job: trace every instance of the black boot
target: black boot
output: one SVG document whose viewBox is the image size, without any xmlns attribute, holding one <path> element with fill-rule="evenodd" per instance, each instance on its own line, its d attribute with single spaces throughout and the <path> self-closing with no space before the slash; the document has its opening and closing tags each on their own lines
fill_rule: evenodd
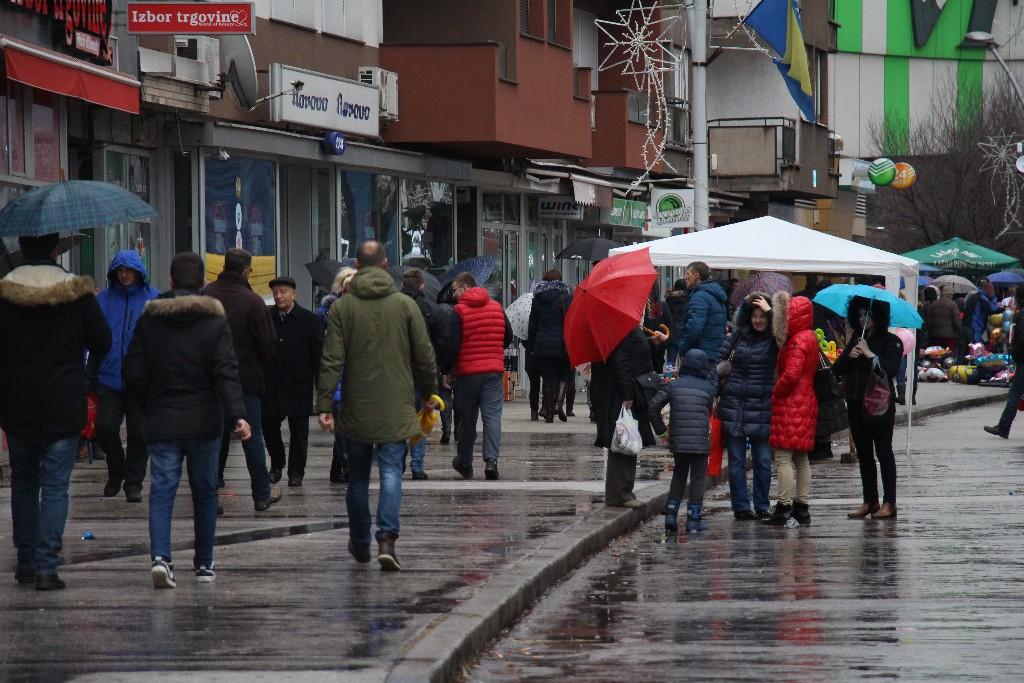
<svg viewBox="0 0 1024 683">
<path fill-rule="evenodd" d="M 558 384 L 555 402 L 555 411 L 560 421 L 567 422 L 567 415 L 564 409 L 564 405 L 567 394 L 568 385 L 564 382 Z"/>
<path fill-rule="evenodd" d="M 665 527 L 666 533 L 676 533 L 678 530 L 678 514 L 680 505 L 679 501 L 668 501 L 663 511 L 665 518 Z"/>
<path fill-rule="evenodd" d="M 780 503 L 776 503 L 769 518 L 764 521 L 767 525 L 784 526 L 788 521 L 792 515 L 793 509 L 791 505 Z"/>
<path fill-rule="evenodd" d="M 543 407 L 539 414 L 543 417 L 546 423 L 553 423 L 555 415 L 555 407 L 556 389 L 553 387 L 549 388 L 545 383 L 543 390 Z"/>
<path fill-rule="evenodd" d="M 906 405 L 906 385 L 896 384 L 896 403 L 900 405 Z"/>
<path fill-rule="evenodd" d="M 573 409 L 576 393 L 575 382 L 574 380 L 568 383 L 565 403 L 566 409 L 566 415 L 569 417 L 575 417 Z"/>
<path fill-rule="evenodd" d="M 346 458 L 335 455 L 332 460 L 329 477 L 331 483 L 348 483 L 348 464 Z"/>
<path fill-rule="evenodd" d="M 808 504 L 800 501 L 793 501 L 792 517 L 803 526 L 807 526 L 811 524 L 811 518 Z"/>
</svg>

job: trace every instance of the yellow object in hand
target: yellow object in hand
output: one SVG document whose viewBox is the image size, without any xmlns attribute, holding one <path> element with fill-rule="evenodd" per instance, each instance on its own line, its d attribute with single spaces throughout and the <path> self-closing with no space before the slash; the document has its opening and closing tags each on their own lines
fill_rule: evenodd
<svg viewBox="0 0 1024 683">
<path fill-rule="evenodd" d="M 420 409 L 417 414 L 417 418 L 420 424 L 422 433 L 411 438 L 410 444 L 417 443 L 433 431 L 438 421 L 439 415 L 438 410 L 443 411 L 445 408 L 445 402 L 436 394 L 431 396 L 427 402 L 423 402 Z M 439 407 L 436 410 L 426 404 L 432 402 Z"/>
</svg>

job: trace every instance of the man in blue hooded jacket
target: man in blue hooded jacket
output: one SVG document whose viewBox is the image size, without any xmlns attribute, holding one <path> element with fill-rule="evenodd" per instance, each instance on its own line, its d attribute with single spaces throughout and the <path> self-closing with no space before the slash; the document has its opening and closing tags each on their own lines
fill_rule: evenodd
<svg viewBox="0 0 1024 683">
<path fill-rule="evenodd" d="M 703 262 L 697 261 L 688 265 L 684 273 L 684 279 L 689 292 L 685 315 L 686 320 L 679 349 L 679 356 L 683 356 L 692 349 L 703 350 L 712 369 L 719 360 L 720 352 L 725 339 L 727 319 L 726 303 L 728 298 L 721 286 L 710 279 L 710 268 Z"/>
<path fill-rule="evenodd" d="M 108 286 L 98 296 L 98 302 L 112 334 L 112 346 L 99 363 L 95 381 L 96 391 L 99 402 L 96 421 L 98 441 L 107 456 L 108 480 L 104 488 L 104 497 L 115 497 L 123 487 L 127 502 L 141 502 L 142 485 L 147 469 L 147 449 L 142 439 L 143 415 L 141 407 L 126 391 L 122 378 L 122 364 L 145 304 L 160 293 L 149 285 L 147 270 L 139 254 L 132 250 L 122 250 L 115 255 L 108 270 Z M 127 424 L 127 455 L 121 441 L 120 429 L 123 420 Z"/>
</svg>

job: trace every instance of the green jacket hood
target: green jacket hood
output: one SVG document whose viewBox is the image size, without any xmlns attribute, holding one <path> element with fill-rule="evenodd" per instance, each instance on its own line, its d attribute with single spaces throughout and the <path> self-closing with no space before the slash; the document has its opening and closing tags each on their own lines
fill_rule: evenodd
<svg viewBox="0 0 1024 683">
<path fill-rule="evenodd" d="M 352 281 L 350 292 L 360 299 L 379 299 L 398 292 L 397 288 L 392 277 L 383 269 L 376 267 L 364 267 L 359 270 Z"/>
</svg>

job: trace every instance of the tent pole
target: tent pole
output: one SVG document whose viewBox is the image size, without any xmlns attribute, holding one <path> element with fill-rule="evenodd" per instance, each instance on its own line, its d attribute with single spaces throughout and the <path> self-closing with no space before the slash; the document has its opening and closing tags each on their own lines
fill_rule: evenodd
<svg viewBox="0 0 1024 683">
<path fill-rule="evenodd" d="M 916 366 L 917 356 L 916 343 L 919 330 L 913 330 L 915 339 L 915 347 L 908 358 L 907 369 L 907 387 L 910 391 L 910 400 L 906 401 L 907 415 L 906 455 L 909 461 L 911 457 L 912 438 L 914 382 L 916 378 Z M 906 279 L 907 288 L 906 293 L 907 300 L 916 310 L 918 301 L 918 276 L 916 266 L 914 275 Z"/>
</svg>

